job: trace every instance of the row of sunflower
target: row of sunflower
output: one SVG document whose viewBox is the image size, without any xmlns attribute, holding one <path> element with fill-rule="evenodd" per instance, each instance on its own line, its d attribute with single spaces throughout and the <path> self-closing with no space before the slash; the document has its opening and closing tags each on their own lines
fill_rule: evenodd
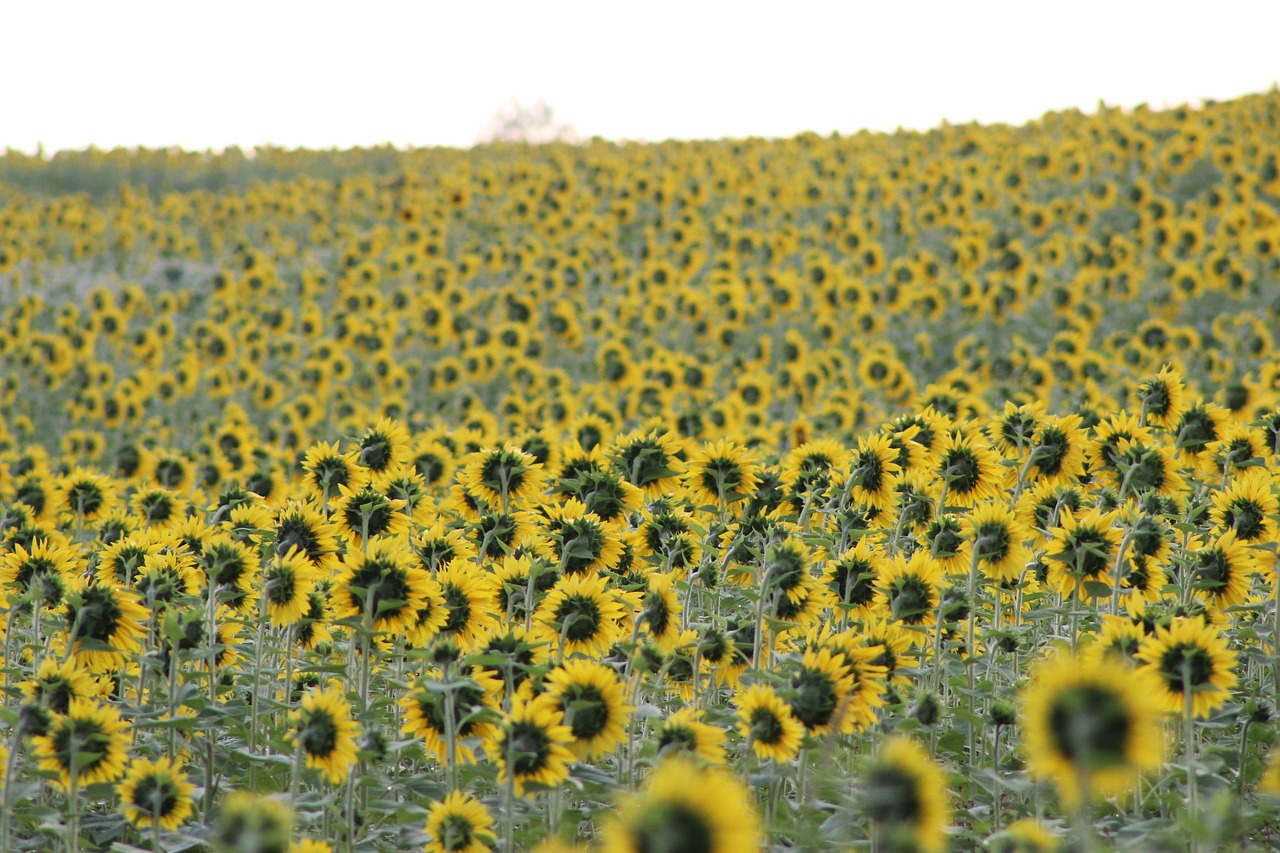
<svg viewBox="0 0 1280 853">
<path fill-rule="evenodd" d="M 1205 848 L 1266 844 L 1280 784 L 1267 698 L 1280 689 L 1276 571 L 1280 366 L 1274 354 L 1279 187 L 1267 141 L 1280 101 L 1274 93 L 1196 109 L 1052 115 L 1025 127 L 946 127 L 926 134 L 430 152 L 264 153 L 262 161 L 141 152 L 0 158 L 0 546 L 6 746 L 0 848 L 145 846 L 245 850 L 560 848 L 585 844 L 620 850 L 867 846 L 877 850 L 1187 844 Z M 95 195 L 50 193 L 73 174 Z"/>
</svg>

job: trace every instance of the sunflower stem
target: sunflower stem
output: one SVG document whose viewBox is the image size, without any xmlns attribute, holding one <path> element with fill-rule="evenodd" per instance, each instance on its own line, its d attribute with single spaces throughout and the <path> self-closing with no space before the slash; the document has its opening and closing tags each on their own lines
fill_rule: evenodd
<svg viewBox="0 0 1280 853">
<path fill-rule="evenodd" d="M 1184 654 L 1182 662 L 1182 688 L 1184 696 L 1184 749 L 1188 790 L 1187 798 L 1189 814 L 1194 822 L 1199 816 L 1198 794 L 1198 781 L 1196 767 L 1196 753 L 1194 715 L 1194 696 L 1190 662 Z M 1195 853 L 1200 849 L 1198 833 L 1192 837 L 1191 850 Z"/>
</svg>

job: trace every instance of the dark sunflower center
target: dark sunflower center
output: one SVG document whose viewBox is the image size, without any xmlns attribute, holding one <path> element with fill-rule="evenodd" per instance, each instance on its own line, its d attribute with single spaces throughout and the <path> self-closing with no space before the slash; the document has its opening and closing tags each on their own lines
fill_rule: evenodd
<svg viewBox="0 0 1280 853">
<path fill-rule="evenodd" d="M 146 814 L 164 818 L 173 812 L 178 805 L 179 799 L 177 790 L 171 783 L 154 774 L 140 778 L 133 791 L 132 804 Z"/>
<path fill-rule="evenodd" d="M 1170 688 L 1180 693 L 1186 694 L 1209 682 L 1214 673 L 1213 661 L 1208 652 L 1198 645 L 1184 643 L 1172 647 L 1166 650 L 1160 659 L 1160 672 Z"/>
<path fill-rule="evenodd" d="M 393 448 L 390 439 L 379 434 L 374 434 L 365 438 L 360 444 L 359 458 L 364 466 L 375 471 L 382 471 L 389 465 L 393 457 Z"/>
<path fill-rule="evenodd" d="M 506 755 L 513 773 L 518 777 L 537 773 L 546 765 L 551 746 L 547 733 L 535 723 L 526 721 L 514 723 L 504 745 Z"/>
<path fill-rule="evenodd" d="M 455 584 L 445 584 L 443 588 L 446 609 L 448 610 L 448 616 L 445 626 L 441 629 L 441 633 L 448 634 L 455 633 L 464 629 L 469 624 L 472 611 L 471 601 L 464 591 Z"/>
<path fill-rule="evenodd" d="M 281 520 L 277 528 L 277 539 L 276 548 L 277 554 L 284 555 L 292 548 L 296 547 L 305 553 L 313 562 L 324 555 L 324 551 L 319 547 L 319 539 L 304 518 L 290 517 Z"/>
<path fill-rule="evenodd" d="M 793 680 L 792 685 L 795 692 L 790 704 L 792 712 L 802 724 L 811 729 L 823 726 L 829 723 L 838 705 L 839 699 L 834 681 L 827 673 L 805 667 Z"/>
<path fill-rule="evenodd" d="M 451 814 L 445 817 L 441 823 L 438 833 L 440 843 L 446 851 L 465 850 L 471 845 L 474 833 L 471 821 L 465 815 Z"/>
<path fill-rule="evenodd" d="M 1126 762 L 1126 748 L 1131 728 L 1131 716 L 1121 697 L 1114 692 L 1094 685 L 1085 685 L 1063 691 L 1054 701 L 1050 710 L 1048 722 L 1053 743 L 1058 752 L 1068 760 L 1090 771 L 1121 765 Z"/>
<path fill-rule="evenodd" d="M 62 725 L 55 728 L 53 734 L 53 743 L 55 755 L 60 766 L 70 774 L 73 768 L 77 777 L 89 773 L 106 758 L 112 739 L 110 735 L 103 731 L 99 723 L 93 720 L 67 718 Z"/>
<path fill-rule="evenodd" d="M 597 602 L 587 596 L 571 595 L 566 597 L 556 610 L 556 618 L 568 640 L 575 642 L 585 641 L 596 635 L 600 627 L 600 610 Z"/>
<path fill-rule="evenodd" d="M 860 606 L 868 604 L 873 598 L 875 593 L 874 583 L 876 575 L 871 565 L 861 560 L 847 560 L 837 565 L 832 578 L 832 586 L 844 604 L 851 606 Z"/>
<path fill-rule="evenodd" d="M 309 714 L 299 734 L 301 745 L 307 754 L 317 758 L 326 758 L 332 754 L 337 747 L 338 731 L 335 721 L 328 711 L 321 709 L 316 709 Z"/>
<path fill-rule="evenodd" d="M 749 735 L 752 740 L 768 745 L 772 745 L 780 741 L 784 733 L 784 727 L 774 712 L 768 708 L 760 707 L 752 711 L 749 722 Z"/>
<path fill-rule="evenodd" d="M 913 823 L 919 819 L 923 806 L 917 781 L 913 776 L 893 766 L 878 766 L 869 774 L 864 795 L 864 808 L 868 817 L 872 822 L 889 826 L 896 826 Z"/>
<path fill-rule="evenodd" d="M 95 514 L 105 504 L 105 495 L 97 484 L 89 482 L 81 482 L 72 485 L 68 490 L 67 500 L 70 507 L 87 517 Z"/>
<path fill-rule="evenodd" d="M 566 692 L 561 700 L 565 715 L 566 723 L 570 726 L 575 738 L 579 740 L 590 740 L 604 731 L 610 720 L 609 705 L 598 688 L 590 685 L 572 685 Z"/>
<path fill-rule="evenodd" d="M 1199 587 L 1210 592 L 1217 592 L 1225 589 L 1232 578 L 1231 566 L 1226 555 L 1219 549 L 1211 548 L 1196 555 L 1195 576 L 1196 582 Z"/>
<path fill-rule="evenodd" d="M 1110 569 L 1111 553 L 1111 546 L 1104 532 L 1090 527 L 1078 527 L 1063 543 L 1062 550 L 1055 556 L 1067 565 L 1068 571 L 1090 578 L 1098 577 Z"/>
<path fill-rule="evenodd" d="M 919 624 L 923 622 L 931 610 L 932 600 L 931 592 L 926 582 L 918 577 L 900 578 L 891 590 L 889 595 L 891 611 L 894 618 L 907 624 Z"/>
<path fill-rule="evenodd" d="M 82 593 L 80 606 L 67 608 L 66 618 L 74 630 L 78 622 L 78 636 L 109 643 L 118 626 L 122 613 L 113 593 L 107 589 L 95 586 L 87 589 Z"/>
<path fill-rule="evenodd" d="M 965 495 L 977 489 L 982 480 L 981 468 L 975 454 L 967 448 L 955 448 L 944 457 L 943 473 L 949 485 L 950 490 L 960 495 Z"/>
<path fill-rule="evenodd" d="M 666 599 L 660 592 L 650 590 L 645 594 L 642 616 L 654 635 L 661 636 L 665 633 L 670 622 L 670 613 Z"/>
<path fill-rule="evenodd" d="M 639 853 L 705 853 L 717 848 L 715 834 L 704 816 L 683 803 L 664 803 L 646 810 L 631 829 L 635 845 Z"/>
<path fill-rule="evenodd" d="M 1047 427 L 1041 433 L 1040 438 L 1034 453 L 1035 463 L 1040 472 L 1047 476 L 1055 476 L 1061 471 L 1063 463 L 1070 450 L 1070 441 L 1066 433 L 1055 427 Z"/>
<path fill-rule="evenodd" d="M 1003 522 L 995 521 L 978 525 L 974 545 L 974 553 L 977 560 L 985 562 L 998 563 L 1008 555 L 1011 545 L 1011 538 L 1007 527 Z"/>
<path fill-rule="evenodd" d="M 1260 537 L 1264 530 L 1264 523 L 1266 516 L 1261 507 L 1255 501 L 1244 499 L 1238 499 L 1230 504 L 1224 514 L 1224 520 L 1228 528 L 1234 528 L 1239 538 L 1245 541 L 1252 541 Z"/>
<path fill-rule="evenodd" d="M 282 568 L 272 571 L 269 575 L 265 585 L 265 592 L 269 602 L 278 606 L 284 606 L 293 601 L 297 585 L 294 573 L 291 568 Z"/>
</svg>

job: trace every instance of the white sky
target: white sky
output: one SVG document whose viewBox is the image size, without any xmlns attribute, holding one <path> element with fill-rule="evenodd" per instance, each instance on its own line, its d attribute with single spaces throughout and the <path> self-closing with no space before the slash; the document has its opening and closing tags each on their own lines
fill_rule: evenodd
<svg viewBox="0 0 1280 853">
<path fill-rule="evenodd" d="M 1052 109 L 1141 103 L 1161 106 L 1263 91 L 1280 78 L 1280 0 L 1017 2 L 714 2 L 650 0 L 643 2 L 356 2 L 64 0 L 0 0 L 0 145 L 23 150 L 175 144 L 193 148 L 263 144 L 320 147 L 378 144 L 469 145 L 504 102 L 544 100 L 582 136 L 640 139 L 688 138 L 929 127 L 943 121 L 1025 121 Z"/>
</svg>

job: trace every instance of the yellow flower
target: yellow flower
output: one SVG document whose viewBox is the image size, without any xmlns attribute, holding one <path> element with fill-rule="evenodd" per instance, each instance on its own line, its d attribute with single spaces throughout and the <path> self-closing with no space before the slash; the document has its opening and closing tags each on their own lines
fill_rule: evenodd
<svg viewBox="0 0 1280 853">
<path fill-rule="evenodd" d="M 127 726 L 114 706 L 100 704 L 90 699 L 73 698 L 65 715 L 54 717 L 46 734 L 33 738 L 36 756 L 40 759 L 40 768 L 58 774 L 58 783 L 64 790 L 70 788 L 74 776 L 77 785 L 82 786 L 117 780 L 124 772 L 128 745 Z"/>
<path fill-rule="evenodd" d="M 740 693 L 736 701 L 738 708 L 738 730 L 751 745 L 756 756 L 762 760 L 771 759 L 780 764 L 791 761 L 798 753 L 804 738 L 804 726 L 793 716 L 789 707 L 769 685 L 755 684 Z"/>
<path fill-rule="evenodd" d="M 1226 703 L 1238 680 L 1235 671 L 1236 653 L 1228 647 L 1228 640 L 1214 628 L 1206 624 L 1202 616 L 1190 617 L 1174 617 L 1168 626 L 1157 626 L 1155 633 L 1144 641 L 1136 657 L 1143 663 L 1139 671 L 1150 675 L 1157 687 L 1147 701 L 1154 701 L 1159 708 L 1173 714 L 1186 714 L 1189 701 L 1192 717 L 1203 718 Z"/>
<path fill-rule="evenodd" d="M 1084 796 L 1102 797 L 1128 790 L 1135 784 L 1136 774 L 1159 767 L 1162 758 L 1161 745 L 1162 731 L 1157 708 L 1150 699 L 1155 686 L 1145 674 L 1114 658 L 1087 656 L 1083 658 L 1064 657 L 1041 663 L 1033 669 L 1033 680 L 1023 696 L 1022 720 L 1029 773 L 1036 777 L 1053 781 L 1068 807 Z"/>
<path fill-rule="evenodd" d="M 146 827 L 154 821 L 167 830 L 176 830 L 193 812 L 192 794 L 194 787 L 180 768 L 174 766 L 167 757 L 156 761 L 135 758 L 126 777 L 116 789 L 127 820 L 135 826 Z"/>
<path fill-rule="evenodd" d="M 662 762 L 640 794 L 624 797 L 618 806 L 617 816 L 605 823 L 604 831 L 604 853 L 641 853 L 658 850 L 696 850 L 708 853 L 740 853 L 757 849 L 760 842 L 759 821 L 744 785 L 726 771 L 700 767 L 685 758 L 671 758 Z"/>
<path fill-rule="evenodd" d="M 303 752 L 307 767 L 318 769 L 332 785 L 338 785 L 344 780 L 357 759 L 356 735 L 359 731 L 359 724 L 351 718 L 350 709 L 338 686 L 325 689 L 312 689 L 303 696 L 301 707 L 290 714 L 292 726 L 290 737 Z"/>
<path fill-rule="evenodd" d="M 949 806 L 946 792 L 947 782 L 942 769 L 932 762 L 925 750 L 909 738 L 898 736 L 887 741 L 863 776 L 862 807 L 871 823 L 883 834 L 891 849 L 911 849 L 934 853 L 944 850 L 947 842 L 946 828 L 949 817 Z"/>
</svg>

